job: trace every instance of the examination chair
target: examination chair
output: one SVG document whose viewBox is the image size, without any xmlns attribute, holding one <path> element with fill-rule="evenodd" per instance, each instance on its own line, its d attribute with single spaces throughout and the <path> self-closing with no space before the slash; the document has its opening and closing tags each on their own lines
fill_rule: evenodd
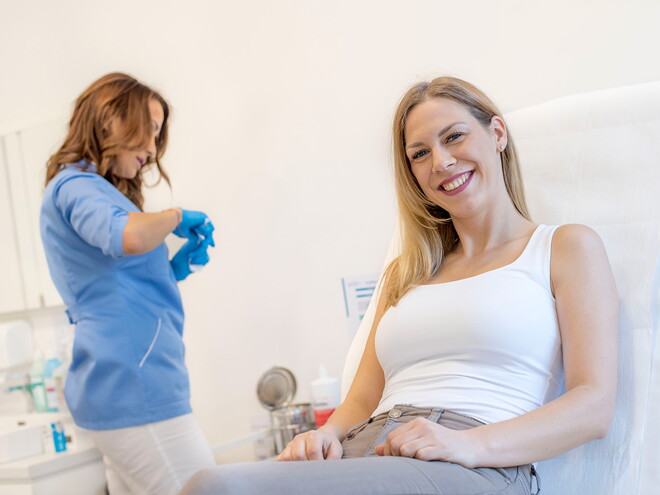
<svg viewBox="0 0 660 495">
<path fill-rule="evenodd" d="M 570 96 L 512 112 L 505 116 L 519 149 L 528 203 L 534 221 L 547 224 L 582 223 L 593 227 L 603 239 L 615 277 L 620 301 L 618 384 L 617 408 L 610 432 L 605 439 L 593 441 L 556 458 L 538 463 L 542 495 L 651 495 L 660 493 L 660 360 L 656 336 L 660 320 L 660 81 Z M 376 301 L 374 297 L 349 350 L 343 377 L 343 391 L 347 391 L 357 368 L 375 312 Z M 395 233 L 387 262 L 398 253 L 398 237 Z"/>
<path fill-rule="evenodd" d="M 604 241 L 616 281 L 620 302 L 618 384 L 617 408 L 610 432 L 605 439 L 593 441 L 556 458 L 538 463 L 542 495 L 654 495 L 660 493 L 660 356 L 656 337 L 660 319 L 660 82 L 570 96 L 513 112 L 505 116 L 519 149 L 528 202 L 533 219 L 544 224 L 584 223 L 595 229 Z M 374 316 L 378 292 L 376 292 L 349 349 L 345 365 L 342 388 L 347 392 L 357 369 Z M 386 264 L 399 252 L 399 236 L 394 234 Z"/>
</svg>

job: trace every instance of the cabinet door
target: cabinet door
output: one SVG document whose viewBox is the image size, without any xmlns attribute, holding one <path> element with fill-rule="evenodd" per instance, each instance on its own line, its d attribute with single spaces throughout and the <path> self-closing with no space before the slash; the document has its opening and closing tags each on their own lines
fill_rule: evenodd
<svg viewBox="0 0 660 495">
<path fill-rule="evenodd" d="M 19 249 L 16 230 L 15 219 L 11 200 L 12 194 L 9 184 L 9 178 L 7 166 L 7 156 L 4 139 L 0 137 L 0 272 L 0 312 L 12 312 L 26 309 L 24 282 L 20 267 Z"/>
<path fill-rule="evenodd" d="M 34 240 L 35 252 L 34 251 L 37 275 L 37 285 L 35 289 L 38 291 L 41 305 L 47 307 L 62 305 L 63 303 L 51 280 L 40 234 L 39 222 L 41 202 L 45 185 L 46 162 L 62 143 L 67 132 L 67 123 L 61 120 L 30 128 L 19 132 L 19 138 L 23 161 L 23 169 L 26 185 L 27 205 L 29 216 L 30 238 Z"/>
</svg>

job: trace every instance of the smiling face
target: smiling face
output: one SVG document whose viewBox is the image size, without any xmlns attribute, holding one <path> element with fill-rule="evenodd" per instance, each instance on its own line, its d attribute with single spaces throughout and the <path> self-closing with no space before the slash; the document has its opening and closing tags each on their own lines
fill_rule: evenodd
<svg viewBox="0 0 660 495">
<path fill-rule="evenodd" d="M 495 116 L 486 128 L 462 105 L 448 98 L 430 98 L 412 108 L 405 121 L 404 135 L 406 146 L 405 152 L 415 179 L 428 199 L 448 212 L 454 218 L 468 216 L 477 212 L 492 201 L 508 200 L 499 153 L 502 146 L 506 146 L 506 127 L 501 118 Z"/>
<path fill-rule="evenodd" d="M 112 168 L 112 172 L 115 176 L 126 179 L 134 179 L 142 167 L 153 160 L 157 154 L 157 139 L 162 129 L 164 118 L 164 109 L 160 102 L 153 98 L 149 100 L 149 111 L 151 119 L 152 128 L 148 142 L 136 149 L 125 149 L 121 151 L 115 156 Z"/>
</svg>

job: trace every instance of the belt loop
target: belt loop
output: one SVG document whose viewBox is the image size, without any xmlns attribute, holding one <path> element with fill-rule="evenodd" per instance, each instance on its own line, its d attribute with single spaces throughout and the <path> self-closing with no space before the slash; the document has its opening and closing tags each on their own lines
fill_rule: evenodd
<svg viewBox="0 0 660 495">
<path fill-rule="evenodd" d="M 531 466 L 531 476 L 536 479 L 537 491 L 532 495 L 539 495 L 541 491 L 541 487 L 540 478 L 533 464 Z M 532 483 L 530 478 L 530 492 Z"/>
<path fill-rule="evenodd" d="M 68 318 L 69 322 L 71 325 L 75 324 L 74 318 L 72 316 L 71 311 L 67 308 L 65 311 L 66 314 Z"/>
<path fill-rule="evenodd" d="M 437 423 L 441 416 L 444 411 L 443 409 L 436 408 L 432 408 L 431 413 L 427 419 L 432 422 Z"/>
<path fill-rule="evenodd" d="M 78 304 L 72 304 L 65 309 L 65 311 L 68 317 L 70 324 L 76 324 L 80 318 L 80 310 Z"/>
</svg>

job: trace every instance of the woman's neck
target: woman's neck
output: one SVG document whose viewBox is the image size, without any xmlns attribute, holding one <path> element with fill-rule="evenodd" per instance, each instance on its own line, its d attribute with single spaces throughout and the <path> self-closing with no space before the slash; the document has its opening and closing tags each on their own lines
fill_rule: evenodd
<svg viewBox="0 0 660 495">
<path fill-rule="evenodd" d="M 454 252 L 458 256 L 472 258 L 519 237 L 529 236 L 535 227 L 535 224 L 521 215 L 510 200 L 498 208 L 494 208 L 477 215 L 466 218 L 452 218 L 453 222 L 459 238 L 459 242 Z"/>
</svg>

